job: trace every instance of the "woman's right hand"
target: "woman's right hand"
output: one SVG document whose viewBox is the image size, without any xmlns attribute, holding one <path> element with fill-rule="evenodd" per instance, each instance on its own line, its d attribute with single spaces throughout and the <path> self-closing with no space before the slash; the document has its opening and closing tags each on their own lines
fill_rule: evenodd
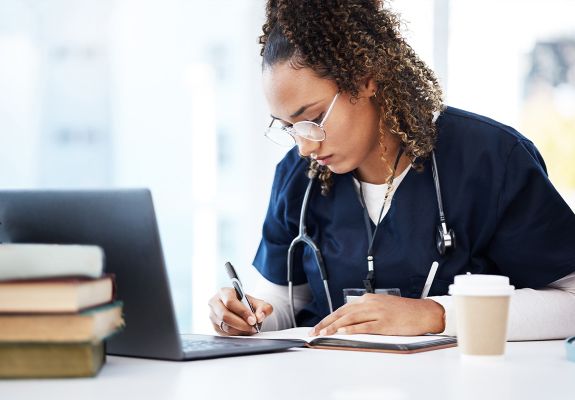
<svg viewBox="0 0 575 400">
<path fill-rule="evenodd" d="M 264 319 L 273 312 L 273 307 L 268 303 L 262 300 L 246 295 L 255 310 L 255 314 L 239 300 L 237 298 L 235 289 L 227 287 L 219 290 L 209 301 L 210 310 L 210 319 L 216 332 L 222 335 L 230 336 L 245 335 L 251 335 L 257 332 L 254 326 L 257 323 L 262 323 Z"/>
</svg>

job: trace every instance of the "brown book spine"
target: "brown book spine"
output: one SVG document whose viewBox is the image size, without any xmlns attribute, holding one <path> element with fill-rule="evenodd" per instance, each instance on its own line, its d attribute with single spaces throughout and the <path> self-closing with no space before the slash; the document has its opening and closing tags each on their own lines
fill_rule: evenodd
<svg viewBox="0 0 575 400">
<path fill-rule="evenodd" d="M 85 377 L 94 376 L 98 373 L 105 361 L 105 347 L 103 341 L 96 344 L 86 343 L 62 343 L 58 344 L 48 343 L 0 343 L 0 378 L 51 378 L 74 377 Z"/>
</svg>

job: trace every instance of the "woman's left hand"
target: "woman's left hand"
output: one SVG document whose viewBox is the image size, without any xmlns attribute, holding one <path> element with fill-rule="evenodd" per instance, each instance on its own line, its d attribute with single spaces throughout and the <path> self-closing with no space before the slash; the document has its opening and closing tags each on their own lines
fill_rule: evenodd
<svg viewBox="0 0 575 400">
<path fill-rule="evenodd" d="M 365 294 L 358 299 L 344 305 L 326 317 L 312 329 L 309 336 L 339 334 L 374 334 L 408 336 L 414 336 L 429 333 L 441 333 L 444 329 L 444 308 L 438 303 L 430 299 L 414 299 L 382 294 Z"/>
</svg>

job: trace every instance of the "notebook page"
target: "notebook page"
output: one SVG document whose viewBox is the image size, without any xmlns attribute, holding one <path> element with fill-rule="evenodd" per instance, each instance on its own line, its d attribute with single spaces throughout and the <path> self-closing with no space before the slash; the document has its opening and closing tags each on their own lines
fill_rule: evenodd
<svg viewBox="0 0 575 400">
<path fill-rule="evenodd" d="M 265 339 L 295 339 L 302 340 L 309 342 L 317 338 L 323 337 L 327 338 L 349 340 L 377 343 L 405 344 L 436 340 L 441 336 L 434 335 L 416 336 L 390 336 L 382 335 L 360 334 L 354 334 L 346 335 L 340 334 L 325 336 L 307 336 L 311 329 L 308 327 L 293 328 L 279 331 L 261 332 L 250 337 Z"/>
</svg>

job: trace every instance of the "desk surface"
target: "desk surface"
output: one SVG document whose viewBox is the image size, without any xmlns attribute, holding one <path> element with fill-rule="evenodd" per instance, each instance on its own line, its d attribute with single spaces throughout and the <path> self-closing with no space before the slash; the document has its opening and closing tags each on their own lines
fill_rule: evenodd
<svg viewBox="0 0 575 400">
<path fill-rule="evenodd" d="M 414 399 L 539 399 L 575 399 L 575 363 L 566 360 L 564 343 L 559 341 L 507 343 L 506 361 L 484 364 L 462 364 L 456 348 L 406 355 L 327 350 L 295 349 L 279 353 L 187 362 L 171 362 L 108 356 L 108 362 L 96 378 L 63 380 L 44 380 L 0 381 L 0 398 L 13 400 L 30 399 L 83 399 L 141 399 L 234 399 L 308 399 L 363 400 L 380 399 L 391 400 Z"/>
</svg>

